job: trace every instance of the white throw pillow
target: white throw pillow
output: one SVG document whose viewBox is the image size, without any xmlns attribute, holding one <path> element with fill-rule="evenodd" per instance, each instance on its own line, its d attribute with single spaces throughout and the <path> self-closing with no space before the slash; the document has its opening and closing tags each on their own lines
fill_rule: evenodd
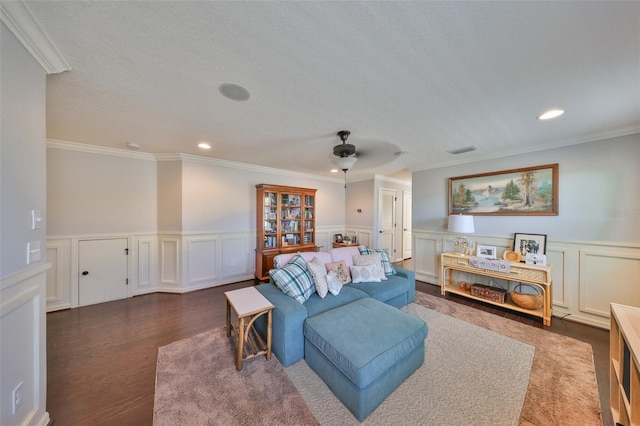
<svg viewBox="0 0 640 426">
<path fill-rule="evenodd" d="M 342 287 L 342 284 L 338 278 L 335 272 L 336 271 L 331 271 L 326 274 L 326 279 L 328 286 L 328 291 L 332 294 L 337 296 L 340 292 Z"/>
<path fill-rule="evenodd" d="M 369 265 L 365 266 L 354 266 L 350 267 L 352 280 L 353 283 L 368 282 L 381 282 L 380 275 L 380 268 L 376 265 Z"/>
<path fill-rule="evenodd" d="M 373 265 L 378 266 L 379 270 L 379 278 L 382 280 L 387 280 L 387 277 L 384 272 L 380 253 L 370 253 L 372 254 L 354 255 L 353 258 L 353 266 L 364 266 Z"/>
<path fill-rule="evenodd" d="M 327 275 L 325 265 L 315 256 L 311 261 L 307 262 L 307 268 L 310 272 L 312 276 L 315 286 L 316 291 L 320 297 L 324 299 L 328 292 L 328 286 L 326 276 Z"/>
</svg>

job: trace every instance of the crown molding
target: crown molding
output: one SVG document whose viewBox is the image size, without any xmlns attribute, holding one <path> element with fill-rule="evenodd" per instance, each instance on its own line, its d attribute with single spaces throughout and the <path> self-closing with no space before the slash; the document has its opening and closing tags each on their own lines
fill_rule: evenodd
<svg viewBox="0 0 640 426">
<path fill-rule="evenodd" d="M 374 181 L 385 182 L 402 185 L 407 185 L 411 186 L 412 182 L 410 181 L 398 179 L 390 178 L 382 175 L 376 174 L 374 174 Z"/>
<path fill-rule="evenodd" d="M 160 162 L 179 161 L 186 163 L 200 164 L 212 166 L 224 167 L 255 172 L 273 174 L 338 183 L 342 183 L 342 179 L 328 178 L 322 176 L 267 167 L 213 158 L 181 153 L 164 153 L 154 154 L 100 146 L 51 139 L 47 139 L 46 146 L 49 149 L 58 149 L 104 155 L 137 159 Z"/>
<path fill-rule="evenodd" d="M 410 172 L 415 172 L 455 166 L 465 164 L 519 155 L 524 155 L 536 152 L 561 148 L 588 143 L 603 141 L 616 138 L 640 134 L 640 126 L 633 126 L 626 127 L 580 137 L 569 140 L 554 142 L 546 144 L 531 144 L 530 146 L 481 155 L 474 155 L 470 157 L 436 163 L 432 164 L 428 167 L 424 168 L 410 168 Z"/>
<path fill-rule="evenodd" d="M 4 1 L 0 2 L 0 19 L 31 54 L 45 70 L 47 74 L 58 73 L 65 71 L 71 70 L 70 66 L 58 50 L 52 41 L 37 21 L 23 0 L 18 1 Z"/>
<path fill-rule="evenodd" d="M 87 144 L 48 139 L 46 141 L 46 148 L 51 149 L 59 149 L 71 151 L 90 153 L 95 154 L 138 159 L 150 161 L 155 161 L 156 159 L 154 155 L 149 153 L 139 152 L 122 149 L 108 147 L 89 145 Z"/>
<path fill-rule="evenodd" d="M 311 174 L 280 169 L 220 159 L 208 157 L 204 157 L 190 154 L 179 153 L 175 154 L 155 154 L 156 161 L 181 161 L 186 163 L 190 163 L 207 165 L 211 165 L 261 173 L 266 173 L 303 178 L 330 182 L 333 183 L 342 183 L 342 179 L 330 178 Z"/>
</svg>

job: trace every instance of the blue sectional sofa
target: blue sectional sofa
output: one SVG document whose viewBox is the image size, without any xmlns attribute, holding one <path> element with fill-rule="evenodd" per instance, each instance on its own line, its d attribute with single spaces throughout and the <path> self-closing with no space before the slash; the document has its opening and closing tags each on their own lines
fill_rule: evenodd
<svg viewBox="0 0 640 426">
<path fill-rule="evenodd" d="M 329 294 L 323 299 L 316 293 L 312 294 L 306 302 L 302 304 L 284 293 L 271 281 L 256 287 L 275 307 L 272 316 L 272 352 L 285 367 L 303 358 L 305 351 L 304 325 L 307 319 L 364 298 L 372 298 L 396 308 L 400 308 L 415 300 L 415 275 L 413 271 L 401 268 L 395 267 L 395 275 L 391 275 L 381 282 L 373 282 L 351 283 L 344 285 L 338 295 Z M 315 257 L 326 263 L 344 260 L 349 264 L 349 258 L 360 253 L 357 247 L 343 247 L 324 252 L 315 252 L 301 253 L 307 262 Z M 256 323 L 256 327 L 261 334 L 265 335 L 266 322 L 262 316 Z M 278 255 L 283 257 L 278 260 L 280 264 L 285 264 L 293 255 Z"/>
</svg>

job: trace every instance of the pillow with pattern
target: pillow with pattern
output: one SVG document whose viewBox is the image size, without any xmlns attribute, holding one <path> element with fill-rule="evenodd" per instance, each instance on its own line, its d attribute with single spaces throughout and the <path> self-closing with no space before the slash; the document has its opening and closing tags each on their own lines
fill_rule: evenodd
<svg viewBox="0 0 640 426">
<path fill-rule="evenodd" d="M 353 257 L 353 266 L 363 266 L 374 265 L 378 267 L 379 271 L 379 278 L 382 280 L 387 280 L 387 276 L 385 274 L 383 270 L 382 264 L 381 257 L 380 253 L 371 253 L 373 254 L 355 255 Z"/>
<path fill-rule="evenodd" d="M 340 261 L 326 264 L 326 268 L 328 272 L 335 271 L 336 276 L 343 285 L 351 282 L 351 277 L 347 266 L 345 260 Z"/>
<path fill-rule="evenodd" d="M 296 254 L 284 267 L 270 270 L 269 273 L 275 284 L 279 289 L 302 304 L 312 295 L 315 290 L 313 280 L 306 266 L 306 262 L 300 254 Z"/>
<path fill-rule="evenodd" d="M 380 271 L 378 265 L 368 265 L 366 266 L 352 266 L 350 269 L 353 283 L 370 282 L 381 282 L 380 275 Z"/>
<path fill-rule="evenodd" d="M 395 275 L 396 273 L 391 261 L 388 253 L 386 249 L 375 249 L 369 248 L 361 244 L 358 248 L 361 254 L 365 254 L 380 253 L 381 257 L 382 268 L 385 275 L 389 276 L 390 275 Z"/>
<path fill-rule="evenodd" d="M 316 291 L 321 298 L 325 298 L 328 292 L 328 286 L 326 278 L 327 272 L 325 266 L 317 257 L 313 257 L 311 261 L 307 262 L 307 267 L 313 279 Z"/>
</svg>

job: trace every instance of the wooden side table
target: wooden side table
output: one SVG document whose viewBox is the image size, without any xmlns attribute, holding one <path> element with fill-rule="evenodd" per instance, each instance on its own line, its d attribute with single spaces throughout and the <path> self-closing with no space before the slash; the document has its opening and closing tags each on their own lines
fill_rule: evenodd
<svg viewBox="0 0 640 426">
<path fill-rule="evenodd" d="M 236 367 L 239 372 L 242 368 L 243 361 L 261 355 L 265 354 L 267 360 L 271 360 L 272 322 L 272 311 L 274 307 L 254 286 L 226 292 L 225 291 L 226 303 L 226 320 L 227 336 L 231 336 L 232 329 L 237 336 L 237 348 Z M 254 323 L 257 318 L 266 314 L 267 316 L 267 341 L 265 342 L 256 331 L 254 327 Z M 232 308 L 239 322 L 232 324 L 231 319 L 231 310 Z"/>
</svg>

